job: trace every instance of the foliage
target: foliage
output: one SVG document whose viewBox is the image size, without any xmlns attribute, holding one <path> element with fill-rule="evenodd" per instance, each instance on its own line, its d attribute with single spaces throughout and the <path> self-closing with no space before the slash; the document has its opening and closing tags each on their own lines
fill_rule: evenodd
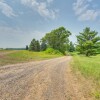
<svg viewBox="0 0 100 100">
<path fill-rule="evenodd" d="M 26 50 L 28 50 L 28 45 L 26 45 Z"/>
<path fill-rule="evenodd" d="M 29 49 L 31 51 L 40 51 L 40 44 L 38 40 L 33 39 L 30 44 Z"/>
<path fill-rule="evenodd" d="M 46 43 L 42 41 L 40 48 L 41 51 L 45 51 L 47 48 L 47 47 Z"/>
<path fill-rule="evenodd" d="M 77 43 L 78 43 L 76 47 L 77 47 L 77 50 L 82 54 L 86 54 L 84 55 L 88 56 L 96 54 L 96 51 L 99 46 L 96 44 L 100 41 L 100 37 L 96 35 L 99 34 L 95 31 L 91 31 L 90 28 L 86 27 L 83 31 L 83 32 L 78 35 L 77 38 Z"/>
<path fill-rule="evenodd" d="M 71 35 L 71 33 L 63 27 L 59 27 L 58 29 L 53 30 L 49 33 L 46 34 L 42 39 L 42 41 L 46 41 L 44 42 L 46 43 L 48 47 L 58 50 L 64 54 L 65 54 L 66 49 L 67 51 L 67 46 L 69 42 L 69 38 L 68 40 L 69 35 Z"/>
<path fill-rule="evenodd" d="M 75 51 L 75 48 L 73 43 L 71 42 L 70 41 L 68 51 L 71 52 Z"/>
<path fill-rule="evenodd" d="M 58 50 L 56 50 L 52 48 L 47 48 L 45 52 L 48 54 L 58 54 L 62 55 L 62 53 Z"/>
<path fill-rule="evenodd" d="M 98 48 L 97 49 L 97 53 L 100 54 L 100 42 L 97 43 Z"/>
</svg>

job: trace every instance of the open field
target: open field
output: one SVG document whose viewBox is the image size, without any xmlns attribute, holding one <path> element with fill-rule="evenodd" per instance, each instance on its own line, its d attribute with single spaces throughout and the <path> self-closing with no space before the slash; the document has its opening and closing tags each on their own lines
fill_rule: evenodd
<svg viewBox="0 0 100 100">
<path fill-rule="evenodd" d="M 72 62 L 73 69 L 75 73 L 79 73 L 83 76 L 84 76 L 86 80 L 85 81 L 91 82 L 86 85 L 89 86 L 91 85 L 91 91 L 92 89 L 94 93 L 92 94 L 98 99 L 100 99 L 100 55 L 89 57 L 88 57 L 81 55 L 74 55 L 73 58 L 73 64 Z M 79 74 L 78 75 L 79 77 Z"/>
<path fill-rule="evenodd" d="M 11 64 L 19 63 L 32 61 L 41 60 L 49 59 L 59 57 L 63 56 L 62 55 L 54 54 L 55 55 L 48 54 L 44 52 L 34 52 L 23 50 L 16 51 L 12 50 L 1 50 L 0 53 L 0 66 Z"/>
</svg>

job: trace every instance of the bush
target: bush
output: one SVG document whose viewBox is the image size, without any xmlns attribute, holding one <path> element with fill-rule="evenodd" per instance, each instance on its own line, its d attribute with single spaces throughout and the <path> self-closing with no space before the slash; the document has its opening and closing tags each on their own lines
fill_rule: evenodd
<svg viewBox="0 0 100 100">
<path fill-rule="evenodd" d="M 45 52 L 45 53 L 52 54 L 57 54 L 62 55 L 62 53 L 58 50 L 56 50 L 52 48 L 47 48 Z"/>
</svg>

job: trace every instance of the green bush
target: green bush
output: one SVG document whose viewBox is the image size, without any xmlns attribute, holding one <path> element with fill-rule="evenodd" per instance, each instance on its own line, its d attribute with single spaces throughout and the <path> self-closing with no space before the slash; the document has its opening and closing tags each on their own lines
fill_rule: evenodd
<svg viewBox="0 0 100 100">
<path fill-rule="evenodd" d="M 47 48 L 45 52 L 45 53 L 52 54 L 57 54 L 62 55 L 62 53 L 58 50 L 56 50 L 52 48 Z"/>
</svg>

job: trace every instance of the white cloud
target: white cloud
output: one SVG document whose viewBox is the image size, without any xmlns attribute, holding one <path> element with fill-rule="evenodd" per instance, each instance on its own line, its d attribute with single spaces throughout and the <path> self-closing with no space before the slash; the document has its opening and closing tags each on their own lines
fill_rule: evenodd
<svg viewBox="0 0 100 100">
<path fill-rule="evenodd" d="M 89 5 L 87 3 L 85 6 L 86 1 L 84 0 L 78 0 L 73 4 L 73 8 L 74 10 L 76 15 L 79 15 L 87 9 Z"/>
<path fill-rule="evenodd" d="M 75 0 L 77 1 L 73 4 L 73 8 L 74 10 L 76 15 L 77 15 L 79 20 L 84 21 L 92 20 L 96 20 L 97 17 L 100 16 L 100 10 L 93 9 L 92 7 L 93 5 L 91 7 L 90 3 L 94 0 Z"/>
<path fill-rule="evenodd" d="M 94 20 L 99 16 L 99 12 L 98 12 L 94 10 L 87 10 L 87 11 L 79 16 L 79 20 L 83 20 L 81 21 L 88 20 Z"/>
<path fill-rule="evenodd" d="M 0 0 L 0 11 L 5 15 L 8 17 L 16 16 L 14 13 L 13 9 L 3 0 Z"/>
<path fill-rule="evenodd" d="M 36 0 L 21 0 L 21 3 L 31 8 L 36 11 L 42 16 L 46 18 L 55 19 L 57 15 L 58 12 L 55 10 L 51 10 L 53 9 L 48 8 L 48 6 L 50 3 L 51 2 L 54 0 L 48 0 L 44 2 L 39 2 Z"/>
</svg>

